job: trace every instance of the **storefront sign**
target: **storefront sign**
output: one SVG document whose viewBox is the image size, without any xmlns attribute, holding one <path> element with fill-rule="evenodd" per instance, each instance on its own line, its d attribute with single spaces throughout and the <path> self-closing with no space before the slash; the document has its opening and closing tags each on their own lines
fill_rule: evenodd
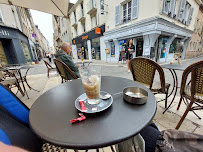
<svg viewBox="0 0 203 152">
<path fill-rule="evenodd" d="M 106 48 L 105 51 L 106 54 L 109 54 L 110 52 L 110 48 Z"/>
<path fill-rule="evenodd" d="M 35 35 L 33 32 L 32 37 L 37 37 L 36 34 Z"/>
<path fill-rule="evenodd" d="M 101 29 L 99 28 L 95 28 L 95 34 L 101 34 Z"/>
<path fill-rule="evenodd" d="M 105 25 L 103 25 L 99 27 L 98 28 L 97 30 L 99 31 L 96 31 L 96 28 L 88 32 L 83 35 L 77 37 L 72 40 L 72 43 L 75 44 L 79 44 L 84 42 L 88 40 L 86 39 L 91 40 L 97 38 L 101 36 L 102 36 L 105 31 Z M 75 43 L 73 42 L 75 39 Z"/>
<path fill-rule="evenodd" d="M 115 46 L 114 42 L 111 42 L 111 57 L 115 57 Z"/>
<path fill-rule="evenodd" d="M 9 36 L 9 32 L 5 30 L 0 30 L 0 35 L 5 35 Z"/>
<path fill-rule="evenodd" d="M 84 36 L 82 36 L 82 40 L 87 39 L 88 39 L 88 35 Z"/>
</svg>

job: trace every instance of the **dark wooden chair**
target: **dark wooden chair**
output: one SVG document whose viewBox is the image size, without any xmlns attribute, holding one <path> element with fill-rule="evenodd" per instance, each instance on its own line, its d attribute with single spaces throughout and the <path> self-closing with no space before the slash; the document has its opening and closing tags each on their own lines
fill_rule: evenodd
<svg viewBox="0 0 203 152">
<path fill-rule="evenodd" d="M 47 77 L 49 77 L 49 72 L 57 69 L 53 67 L 47 62 L 48 61 L 43 60 L 46 66 L 48 71 L 47 72 Z"/>
<path fill-rule="evenodd" d="M 21 87 L 19 83 L 19 79 L 11 72 L 7 71 L 6 72 L 0 71 L 0 83 L 5 86 L 11 90 L 12 88 L 17 87 L 18 89 L 18 90 L 16 93 L 17 95 L 18 91 L 21 91 L 20 92 L 24 97 L 24 92 L 23 92 Z"/>
<path fill-rule="evenodd" d="M 191 65 L 185 69 L 182 75 L 182 79 L 180 93 L 181 97 L 178 105 L 177 110 L 179 110 L 182 100 L 184 101 L 187 106 L 187 107 L 184 113 L 176 127 L 176 129 L 180 129 L 179 128 L 190 110 L 191 111 L 200 119 L 202 119 L 193 111 L 203 109 L 203 61 L 201 61 Z M 187 82 L 187 79 L 191 74 L 191 79 L 188 84 Z"/>
<path fill-rule="evenodd" d="M 138 57 L 131 60 L 130 59 L 129 65 L 134 81 L 141 83 L 149 88 L 154 94 L 161 93 L 166 94 L 165 101 L 165 108 L 167 108 L 167 104 L 168 92 L 170 85 L 170 84 L 165 83 L 165 77 L 164 72 L 161 66 L 159 65 L 155 62 L 149 59 L 141 57 Z M 156 88 L 152 88 L 155 74 L 156 71 L 158 71 L 160 79 L 160 83 L 162 85 Z"/>
<path fill-rule="evenodd" d="M 68 81 L 74 79 L 79 79 L 77 77 L 67 65 L 61 61 L 57 59 L 54 59 L 54 62 L 56 66 L 56 68 L 58 72 L 62 79 L 62 84 L 63 82 L 63 80 Z M 72 77 L 73 78 L 68 77 L 66 72 L 68 72 Z"/>
</svg>

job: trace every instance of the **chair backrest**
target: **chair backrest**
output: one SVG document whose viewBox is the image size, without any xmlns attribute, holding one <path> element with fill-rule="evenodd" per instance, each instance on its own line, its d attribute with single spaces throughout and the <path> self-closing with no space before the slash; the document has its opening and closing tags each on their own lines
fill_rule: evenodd
<svg viewBox="0 0 203 152">
<path fill-rule="evenodd" d="M 16 119 L 21 122 L 28 125 L 29 123 L 29 109 L 19 98 L 6 87 L 0 83 L 0 107 L 1 107 L 7 111 L 9 113 Z"/>
<path fill-rule="evenodd" d="M 77 77 L 67 65 L 61 61 L 57 59 L 54 59 L 54 62 L 56 66 L 57 70 L 62 78 L 66 80 L 77 79 Z M 67 76 L 67 72 L 73 77 L 71 78 Z"/>
<path fill-rule="evenodd" d="M 139 57 L 138 57 L 130 60 L 129 65 L 131 71 L 133 76 L 134 81 L 136 81 L 148 86 L 149 86 L 150 90 L 152 88 L 152 84 L 153 84 L 154 77 L 156 70 L 158 71 L 160 79 L 162 92 L 163 91 L 165 91 L 165 79 L 164 72 L 161 66 L 159 65 L 155 62 L 147 58 Z"/>
<path fill-rule="evenodd" d="M 184 71 L 182 75 L 181 89 L 180 92 L 182 94 L 184 93 L 185 87 L 187 80 L 189 74 L 191 73 L 191 96 L 195 97 L 193 96 L 195 95 L 202 96 L 203 98 L 203 61 L 202 61 L 195 63 L 187 67 Z"/>
<path fill-rule="evenodd" d="M 47 68 L 50 69 L 50 68 L 53 69 L 53 68 L 47 61 L 43 60 Z"/>
</svg>

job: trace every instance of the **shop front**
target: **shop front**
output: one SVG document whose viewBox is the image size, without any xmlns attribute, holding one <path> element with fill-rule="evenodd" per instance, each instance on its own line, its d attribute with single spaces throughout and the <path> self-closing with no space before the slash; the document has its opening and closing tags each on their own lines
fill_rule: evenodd
<svg viewBox="0 0 203 152">
<path fill-rule="evenodd" d="M 176 47 L 177 42 L 184 42 L 184 49 L 182 54 L 182 58 L 184 58 L 185 54 L 186 47 L 191 38 L 193 32 L 191 30 L 181 27 L 170 22 L 169 21 L 158 18 L 154 18 L 146 19 L 139 22 L 130 24 L 124 27 L 118 28 L 105 32 L 104 35 L 105 49 L 110 49 L 114 48 L 116 49 L 112 51 L 116 54 L 112 53 L 106 54 L 105 58 L 102 59 L 107 61 L 114 62 L 118 62 L 119 58 L 120 51 L 122 51 L 124 45 L 128 39 L 132 38 L 133 40 L 133 45 L 135 45 L 135 52 L 132 57 L 140 57 L 138 56 L 146 57 L 158 62 L 166 62 L 170 61 L 173 57 Z M 112 48 L 112 44 L 116 45 Z"/>
<path fill-rule="evenodd" d="M 78 59 L 82 58 L 91 60 L 92 59 L 100 60 L 101 58 L 101 44 L 101 40 L 100 40 L 103 35 L 103 34 L 105 30 L 105 25 L 103 25 L 101 26 L 96 28 L 91 31 L 84 34 L 73 39 L 72 42 L 73 44 L 72 49 L 74 57 L 74 58 L 78 58 Z"/>
<path fill-rule="evenodd" d="M 28 40 L 26 36 L 20 31 L 16 29 L 8 27 L 0 26 L 0 63 L 3 64 L 24 64 L 28 62 L 31 62 L 33 59 L 30 53 L 30 48 Z"/>
</svg>

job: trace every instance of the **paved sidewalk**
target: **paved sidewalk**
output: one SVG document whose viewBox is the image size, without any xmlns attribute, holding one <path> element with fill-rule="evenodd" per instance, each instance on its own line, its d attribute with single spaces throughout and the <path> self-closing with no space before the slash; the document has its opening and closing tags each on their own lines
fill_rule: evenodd
<svg viewBox="0 0 203 152">
<path fill-rule="evenodd" d="M 43 62 L 41 61 L 39 65 L 34 65 L 35 68 L 30 69 L 28 73 L 28 81 L 31 86 L 36 89 L 40 91 L 41 92 L 37 92 L 32 90 L 28 90 L 28 88 L 27 88 L 30 99 L 29 98 L 28 100 L 26 96 L 22 97 L 22 95 L 18 93 L 17 95 L 28 107 L 32 107 L 31 106 L 39 96 L 48 90 L 60 84 L 61 84 L 61 78 L 57 74 L 55 71 L 51 72 L 49 78 L 47 78 L 47 70 Z M 170 129 L 174 129 L 183 114 L 186 107 L 183 102 L 182 104 L 179 111 L 176 110 L 178 102 L 179 102 L 180 95 L 179 94 L 179 89 L 174 103 L 172 105 L 170 109 L 164 114 L 161 113 L 164 111 L 164 101 L 158 103 L 157 110 L 156 114 L 153 120 L 159 126 L 160 130 Z M 105 76 L 113 76 L 126 78 L 132 80 L 132 74 L 127 72 L 127 66 L 126 64 L 116 63 L 107 63 L 104 61 L 93 60 L 91 64 L 92 65 L 98 65 L 102 66 L 102 75 Z M 192 112 L 189 112 L 187 116 L 179 130 L 180 130 L 197 133 L 203 135 L 203 121 L 198 119 Z M 182 64 L 190 64 L 203 60 L 203 56 L 201 57 L 184 60 L 183 59 Z M 165 69 L 164 69 L 166 80 L 166 82 L 171 84 L 172 86 L 172 77 L 169 71 Z M 178 81 L 179 79 L 179 84 L 180 84 L 182 73 L 181 71 L 177 71 Z M 164 95 L 156 95 L 157 100 L 165 98 L 164 97 Z M 203 118 L 203 111 L 198 110 L 200 111 L 197 111 L 198 115 Z M 155 79 L 155 81 L 158 80 L 158 74 L 156 74 Z M 74 60 L 74 62 L 82 62 L 79 60 Z M 167 101 L 171 101 L 171 96 Z M 17 90 L 13 89 L 14 93 Z M 159 63 L 162 64 L 167 64 L 165 63 Z M 176 62 L 173 64 L 177 64 Z M 52 64 L 54 67 L 53 63 Z"/>
</svg>

